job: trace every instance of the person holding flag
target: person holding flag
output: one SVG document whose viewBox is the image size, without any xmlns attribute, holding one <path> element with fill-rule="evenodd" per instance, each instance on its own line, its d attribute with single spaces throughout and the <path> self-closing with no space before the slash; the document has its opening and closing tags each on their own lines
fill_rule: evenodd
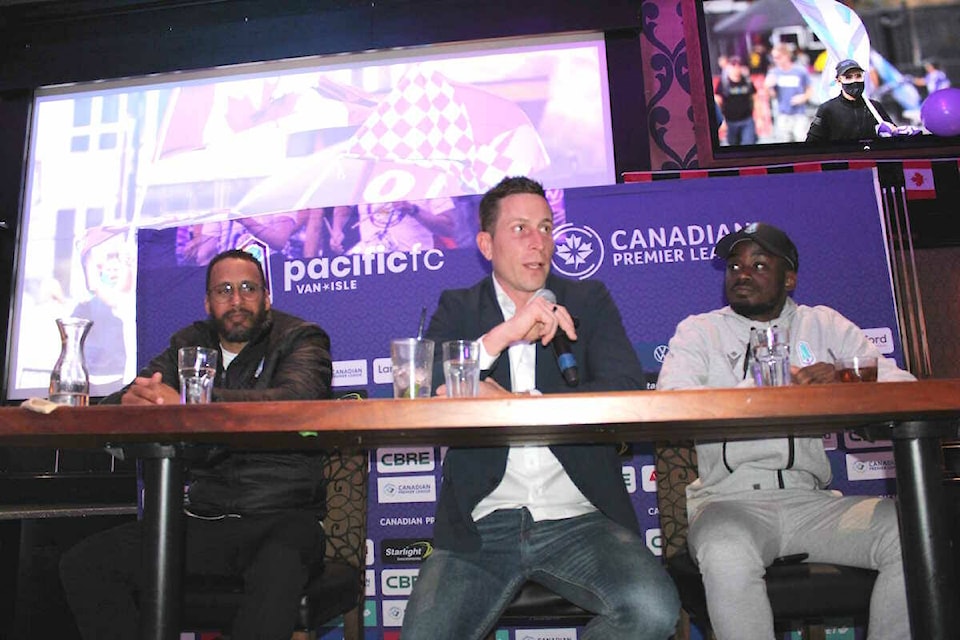
<svg viewBox="0 0 960 640">
<path fill-rule="evenodd" d="M 855 131 L 847 130 L 833 134 L 841 137 L 829 137 L 824 133 L 822 138 L 815 130 L 812 139 L 808 130 L 808 141 L 869 138 L 918 135 L 921 131 L 919 127 L 904 125 L 898 126 L 890 121 L 889 115 L 874 108 L 875 101 L 862 98 L 866 84 L 866 67 L 855 61 L 859 60 L 868 61 L 871 56 L 870 39 L 860 18 L 852 9 L 835 0 L 791 0 L 809 27 L 825 46 L 828 53 L 825 69 L 835 65 L 837 73 L 835 78 L 823 73 L 820 95 L 827 96 L 832 92 L 832 84 L 836 81 L 841 83 L 841 95 L 836 98 L 842 100 L 845 92 L 848 98 L 859 91 L 861 98 L 854 101 L 854 106 L 859 105 L 869 111 L 871 119 L 864 118 L 863 129 L 870 129 L 865 136 Z M 844 88 L 843 72 L 859 70 L 860 79 L 856 80 L 856 73 L 849 78 L 850 85 Z M 830 108 L 837 109 L 851 106 L 841 103 Z"/>
<path fill-rule="evenodd" d="M 877 125 L 892 120 L 881 104 L 864 96 L 865 84 L 865 70 L 856 60 L 846 59 L 836 65 L 836 77 L 840 85 L 840 94 L 820 105 L 807 133 L 806 141 L 814 143 L 850 140 L 872 139 L 877 137 Z"/>
</svg>

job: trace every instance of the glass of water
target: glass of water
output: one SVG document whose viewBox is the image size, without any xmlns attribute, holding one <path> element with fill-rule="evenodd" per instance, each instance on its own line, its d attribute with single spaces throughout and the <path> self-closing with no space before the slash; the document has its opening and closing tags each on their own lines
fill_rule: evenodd
<svg viewBox="0 0 960 640">
<path fill-rule="evenodd" d="M 201 347 L 183 347 L 178 350 L 178 365 L 179 369 L 181 404 L 199 404 L 211 402 L 219 354 L 217 349 Z"/>
<path fill-rule="evenodd" d="M 475 397 L 479 394 L 480 352 L 480 346 L 479 341 L 471 340 L 455 340 L 442 343 L 443 366 L 445 377 L 446 392 L 448 397 Z"/>
<path fill-rule="evenodd" d="M 790 361 L 790 343 L 789 330 L 785 328 L 774 325 L 767 328 L 751 328 L 750 341 L 753 360 L 751 366 L 756 386 L 783 386 L 791 384 Z"/>
<path fill-rule="evenodd" d="M 432 380 L 434 341 L 415 338 L 406 338 L 391 340 L 391 350 L 392 372 L 395 398 L 430 398 L 432 391 Z"/>
</svg>

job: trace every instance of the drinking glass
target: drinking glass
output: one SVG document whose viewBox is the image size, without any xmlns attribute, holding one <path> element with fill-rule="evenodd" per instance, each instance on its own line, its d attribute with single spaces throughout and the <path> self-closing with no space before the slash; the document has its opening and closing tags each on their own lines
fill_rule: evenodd
<svg viewBox="0 0 960 640">
<path fill-rule="evenodd" d="M 479 361 L 480 347 L 479 341 L 471 340 L 455 340 L 442 343 L 443 368 L 445 377 L 446 393 L 448 397 L 476 397 L 479 393 L 479 381 L 480 365 Z"/>
<path fill-rule="evenodd" d="M 751 328 L 750 343 L 752 358 L 751 370 L 757 386 L 782 386 L 789 385 L 791 381 L 790 366 L 789 330 L 775 325 L 764 329 Z"/>
<path fill-rule="evenodd" d="M 866 356 L 855 356 L 847 358 L 839 358 L 835 364 L 836 372 L 836 379 L 841 382 L 876 382 L 878 375 L 878 363 L 876 357 Z"/>
<path fill-rule="evenodd" d="M 212 402 L 212 392 L 217 369 L 219 353 L 216 349 L 200 347 L 183 347 L 178 350 L 178 363 L 180 382 L 181 404 L 200 404 Z"/>
<path fill-rule="evenodd" d="M 432 391 L 432 382 L 434 342 L 430 340 L 411 338 L 404 338 L 391 340 L 391 354 L 394 394 L 394 398 L 430 398 Z"/>
</svg>

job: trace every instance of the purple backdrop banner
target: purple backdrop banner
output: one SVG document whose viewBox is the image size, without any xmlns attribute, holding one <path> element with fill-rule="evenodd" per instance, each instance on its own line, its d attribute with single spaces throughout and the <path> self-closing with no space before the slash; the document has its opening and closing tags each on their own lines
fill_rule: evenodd
<svg viewBox="0 0 960 640">
<path fill-rule="evenodd" d="M 606 283 L 618 304 L 630 339 L 652 381 L 677 323 L 687 315 L 723 306 L 723 265 L 711 256 L 716 239 L 752 221 L 767 221 L 786 230 L 799 248 L 798 303 L 831 305 L 860 326 L 885 355 L 899 359 L 900 345 L 874 170 L 662 181 L 550 192 L 556 218 L 554 271 L 572 278 L 597 278 Z M 442 289 L 469 286 L 490 272 L 475 246 L 477 196 L 379 207 L 348 206 L 313 212 L 319 224 L 305 225 L 306 216 L 285 216 L 295 231 L 271 244 L 246 232 L 233 234 L 227 221 L 205 239 L 221 246 L 248 246 L 265 257 L 275 307 L 319 323 L 332 337 L 336 390 L 378 398 L 392 395 L 388 339 L 415 335 L 422 307 L 432 313 Z M 371 450 L 368 562 L 367 638 L 396 639 L 421 552 L 429 544 L 442 449 L 427 447 Z M 167 345 L 168 337 L 177 329 L 203 316 L 204 265 L 196 263 L 189 248 L 196 228 L 139 231 L 138 343 L 141 365 Z M 890 493 L 894 466 L 890 449 L 835 434 L 825 435 L 836 477 L 834 487 L 848 493 Z M 637 443 L 624 456 L 624 475 L 650 548 L 659 553 L 659 528 L 650 445 Z M 444 234 L 412 229 L 411 206 L 449 218 Z M 552 629 L 547 635 L 509 630 L 498 631 L 498 640 L 525 638 L 576 638 L 577 631 Z M 318 247 L 311 257 L 302 247 Z"/>
</svg>

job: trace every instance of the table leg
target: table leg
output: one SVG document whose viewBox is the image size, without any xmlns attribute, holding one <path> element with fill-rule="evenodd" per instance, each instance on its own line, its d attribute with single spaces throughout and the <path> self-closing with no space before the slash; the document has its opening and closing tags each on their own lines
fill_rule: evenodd
<svg viewBox="0 0 960 640">
<path fill-rule="evenodd" d="M 943 465 L 941 438 L 950 429 L 939 423 L 918 421 L 896 424 L 891 431 L 897 474 L 897 492 L 900 515 L 901 544 L 912 638 L 928 640 L 947 640 L 954 638 L 959 624 L 957 578 L 954 573 L 948 516 L 943 485 Z"/>
<path fill-rule="evenodd" d="M 180 633 L 180 586 L 182 581 L 184 536 L 183 531 L 183 470 L 175 445 L 152 445 L 145 451 L 137 451 L 141 460 L 144 486 L 143 539 L 141 563 L 144 582 L 140 599 L 141 617 L 140 640 L 178 640 Z"/>
</svg>

